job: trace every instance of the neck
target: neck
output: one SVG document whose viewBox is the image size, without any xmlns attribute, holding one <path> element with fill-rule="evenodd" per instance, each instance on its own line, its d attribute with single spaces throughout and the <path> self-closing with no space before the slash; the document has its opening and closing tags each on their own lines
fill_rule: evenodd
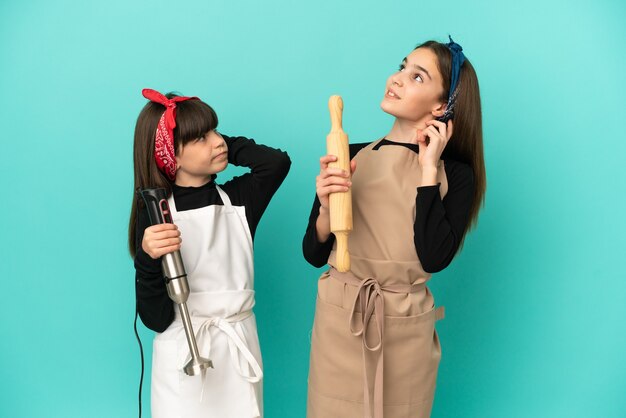
<svg viewBox="0 0 626 418">
<path fill-rule="evenodd" d="M 205 176 L 197 176 L 182 172 L 178 171 L 176 174 L 175 185 L 182 187 L 199 187 L 203 186 L 213 180 L 211 175 Z"/>
<path fill-rule="evenodd" d="M 396 118 L 390 131 L 385 137 L 391 141 L 409 143 L 416 143 L 417 131 L 420 129 L 425 129 L 427 125 L 425 123 L 427 119 L 422 119 L 417 121 L 404 119 Z"/>
</svg>

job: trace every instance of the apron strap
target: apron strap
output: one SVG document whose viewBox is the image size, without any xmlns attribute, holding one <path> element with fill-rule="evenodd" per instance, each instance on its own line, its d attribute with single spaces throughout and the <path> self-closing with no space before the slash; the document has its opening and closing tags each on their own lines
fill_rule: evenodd
<svg viewBox="0 0 626 418">
<path fill-rule="evenodd" d="M 173 219 L 178 213 L 175 202 L 173 193 L 173 191 L 168 199 L 168 204 Z"/>
<path fill-rule="evenodd" d="M 250 395 L 254 409 L 255 416 L 260 416 L 260 411 L 259 404 L 253 384 L 262 380 L 263 376 L 262 368 L 248 347 L 240 323 L 252 315 L 252 311 L 246 311 L 227 318 L 204 318 L 194 317 L 194 319 L 205 319 L 197 329 L 196 334 L 196 339 L 198 343 L 201 356 L 210 359 L 211 341 L 210 327 L 214 327 L 226 334 L 232 363 L 235 369 L 239 375 L 250 383 Z M 251 373 L 246 372 L 242 369 L 241 355 L 243 358 L 244 367 L 247 365 Z M 205 375 L 203 372 L 203 381 L 200 399 L 202 400 L 204 391 Z M 240 330 L 241 336 L 236 332 L 235 327 Z M 191 358 L 189 353 L 184 364 Z"/>
<path fill-rule="evenodd" d="M 233 209 L 231 201 L 227 193 L 221 188 L 216 184 L 216 188 L 222 200 L 223 204 L 226 209 L 226 212 L 229 213 L 233 211 Z"/>
</svg>

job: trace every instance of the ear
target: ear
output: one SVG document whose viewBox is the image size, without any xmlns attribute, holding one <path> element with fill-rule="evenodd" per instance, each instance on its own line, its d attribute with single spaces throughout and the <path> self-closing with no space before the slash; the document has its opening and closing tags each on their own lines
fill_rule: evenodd
<svg viewBox="0 0 626 418">
<path fill-rule="evenodd" d="M 176 168 L 177 170 L 180 169 L 181 165 L 181 161 L 182 148 L 177 154 L 175 157 L 176 163 Z"/>
<path fill-rule="evenodd" d="M 180 168 L 181 164 L 180 158 L 181 159 L 183 154 L 184 148 L 181 143 L 177 148 L 178 148 L 175 153 L 175 156 L 177 169 Z"/>
<path fill-rule="evenodd" d="M 435 118 L 443 116 L 445 112 L 447 107 L 447 103 L 443 102 L 439 102 L 431 111 L 431 113 Z"/>
</svg>

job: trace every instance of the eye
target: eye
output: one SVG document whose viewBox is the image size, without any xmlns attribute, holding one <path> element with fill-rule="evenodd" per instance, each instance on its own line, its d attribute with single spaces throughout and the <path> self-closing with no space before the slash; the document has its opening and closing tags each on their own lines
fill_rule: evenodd
<svg viewBox="0 0 626 418">
<path fill-rule="evenodd" d="M 405 65 L 404 64 L 400 64 L 398 70 L 399 71 L 401 72 L 402 71 L 405 69 Z"/>
<path fill-rule="evenodd" d="M 421 83 L 423 83 L 423 77 L 419 74 L 415 74 L 414 77 L 415 80 Z"/>
</svg>

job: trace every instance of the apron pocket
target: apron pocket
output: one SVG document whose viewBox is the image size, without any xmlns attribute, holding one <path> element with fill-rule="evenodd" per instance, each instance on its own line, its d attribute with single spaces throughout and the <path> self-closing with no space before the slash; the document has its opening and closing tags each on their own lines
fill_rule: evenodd
<svg viewBox="0 0 626 418">
<path fill-rule="evenodd" d="M 349 311 L 323 301 L 317 297 L 315 316 L 311 341 L 311 350 L 309 376 L 309 384 L 312 389 L 321 394 L 332 398 L 363 402 L 363 373 L 362 340 L 361 336 L 353 336 L 349 329 Z"/>
<path fill-rule="evenodd" d="M 435 307 L 426 312 L 413 316 L 406 317 L 386 316 L 385 321 L 383 353 L 384 357 L 384 404 L 391 406 L 428 404 L 433 399 L 441 350 L 435 327 Z M 318 297 L 312 336 L 309 378 L 309 385 L 314 392 L 330 398 L 352 401 L 363 402 L 363 369 L 362 336 L 352 336 L 349 327 L 349 317 L 350 311 L 326 302 Z M 375 368 L 374 356 L 368 351 L 366 357 L 370 365 L 370 380 L 373 380 Z"/>
<path fill-rule="evenodd" d="M 414 316 L 404 317 L 397 317 L 389 316 L 385 317 L 384 354 L 384 380 L 385 384 L 384 393 L 385 404 L 417 404 L 432 399 L 435 390 L 438 367 L 441 356 L 441 349 L 435 327 L 435 306 L 428 311 Z"/>
</svg>

